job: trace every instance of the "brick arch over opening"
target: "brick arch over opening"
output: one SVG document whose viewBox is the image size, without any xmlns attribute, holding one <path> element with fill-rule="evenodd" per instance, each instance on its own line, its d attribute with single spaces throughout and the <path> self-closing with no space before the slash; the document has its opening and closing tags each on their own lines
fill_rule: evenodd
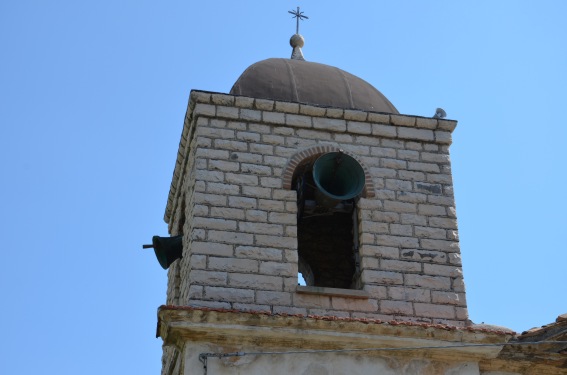
<svg viewBox="0 0 567 375">
<path fill-rule="evenodd" d="M 283 179 L 283 188 L 290 190 L 292 186 L 293 177 L 297 167 L 304 161 L 329 152 L 337 152 L 341 150 L 339 147 L 330 145 L 319 145 L 317 146 L 313 146 L 297 153 L 292 156 L 284 170 Z M 346 154 L 354 158 L 363 168 L 365 176 L 365 184 L 361 196 L 365 198 L 371 198 L 375 196 L 375 188 L 369 172 L 366 166 L 353 154 L 342 151 Z"/>
</svg>

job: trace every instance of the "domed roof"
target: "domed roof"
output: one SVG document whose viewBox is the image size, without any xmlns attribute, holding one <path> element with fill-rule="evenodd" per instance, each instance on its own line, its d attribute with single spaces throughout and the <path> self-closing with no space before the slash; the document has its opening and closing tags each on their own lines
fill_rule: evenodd
<svg viewBox="0 0 567 375">
<path fill-rule="evenodd" d="M 230 91 L 230 94 L 259 98 L 303 103 L 321 106 L 398 114 L 399 113 L 389 100 L 375 88 L 367 82 L 347 72 L 332 66 L 300 60 L 279 58 L 271 58 L 256 63 L 247 68 L 238 79 Z"/>
</svg>

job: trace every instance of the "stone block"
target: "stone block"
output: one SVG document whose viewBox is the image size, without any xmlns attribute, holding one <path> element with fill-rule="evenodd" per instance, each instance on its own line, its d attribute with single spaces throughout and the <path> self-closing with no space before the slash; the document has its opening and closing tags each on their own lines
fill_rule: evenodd
<svg viewBox="0 0 567 375">
<path fill-rule="evenodd" d="M 451 133 L 437 130 L 436 132 L 435 130 L 435 139 L 437 143 L 450 145 L 452 142 L 452 138 Z"/>
<path fill-rule="evenodd" d="M 209 169 L 212 170 L 217 170 L 227 172 L 231 172 L 238 171 L 240 167 L 239 163 L 235 162 L 228 161 L 222 160 L 209 160 Z M 228 158 L 228 153 L 226 158 L 227 160 Z"/>
<path fill-rule="evenodd" d="M 442 130 L 445 130 L 449 132 L 453 132 L 457 125 L 457 122 L 455 121 L 449 120 L 445 120 L 439 119 L 438 122 L 438 128 Z"/>
<path fill-rule="evenodd" d="M 435 139 L 433 130 L 424 129 L 410 128 L 403 127 L 399 127 L 397 130 L 399 138 L 406 139 L 425 141 L 432 141 Z"/>
<path fill-rule="evenodd" d="M 387 297 L 387 287 L 385 286 L 369 285 L 364 285 L 363 290 L 367 292 L 370 296 L 370 298 L 375 299 L 386 299 Z"/>
<path fill-rule="evenodd" d="M 227 272 L 217 272 L 205 270 L 194 270 L 196 269 L 190 271 L 189 276 L 189 281 L 191 284 L 208 285 L 221 286 L 225 286 L 227 282 Z"/>
<path fill-rule="evenodd" d="M 275 200 L 259 199 L 258 202 L 258 208 L 262 210 L 271 211 L 277 211 L 281 212 L 285 211 L 285 202 L 279 200 Z"/>
<path fill-rule="evenodd" d="M 223 243 L 242 245 L 252 245 L 254 241 L 253 234 L 243 233 L 224 231 L 220 231 L 210 230 L 208 234 L 210 239 Z"/>
<path fill-rule="evenodd" d="M 367 117 L 367 112 L 358 110 L 351 110 L 345 109 L 344 112 L 344 119 L 347 120 L 362 121 L 366 121 Z"/>
<path fill-rule="evenodd" d="M 295 114 L 299 113 L 299 105 L 298 103 L 294 103 L 277 101 L 275 103 L 275 110 L 278 112 L 282 112 Z"/>
<path fill-rule="evenodd" d="M 274 276 L 270 276 L 255 274 L 229 273 L 228 276 L 228 285 L 240 288 L 245 288 L 263 290 L 282 291 L 283 287 L 283 281 L 282 277 Z"/>
<path fill-rule="evenodd" d="M 389 233 L 388 223 L 385 223 L 366 220 L 365 220 L 360 223 L 360 229 L 362 233 L 374 233 L 385 234 Z"/>
<path fill-rule="evenodd" d="M 397 137 L 397 131 L 396 127 L 390 125 L 378 124 L 372 124 L 372 135 L 382 137 L 388 137 L 393 138 Z"/>
<path fill-rule="evenodd" d="M 397 191 L 396 196 L 397 200 L 402 202 L 417 203 L 422 203 L 427 201 L 427 195 L 419 193 L 414 193 L 406 191 Z M 410 184 L 411 185 L 411 181 L 408 181 Z"/>
<path fill-rule="evenodd" d="M 262 187 L 275 188 L 282 188 L 282 180 L 281 178 L 263 177 L 260 180 L 260 184 Z"/>
<path fill-rule="evenodd" d="M 434 228 L 421 226 L 417 226 L 413 229 L 415 230 L 415 235 L 418 237 L 423 238 L 442 239 L 446 239 L 447 234 L 445 229 L 439 228 Z"/>
<path fill-rule="evenodd" d="M 404 301 L 400 301 L 382 300 L 380 303 L 380 311 L 382 314 L 403 315 L 413 315 L 413 308 L 411 302 Z"/>
<path fill-rule="evenodd" d="M 395 125 L 399 125 L 404 126 L 411 127 L 415 126 L 416 120 L 415 122 L 415 117 L 400 115 L 391 114 L 390 117 L 390 123 L 394 124 Z"/>
<path fill-rule="evenodd" d="M 427 118 L 417 117 L 416 120 L 416 127 L 420 128 L 429 129 L 433 129 L 437 128 L 438 124 L 438 123 L 437 119 L 433 118 Z"/>
<path fill-rule="evenodd" d="M 296 263 L 280 262 L 264 261 L 260 263 L 260 267 L 259 269 L 261 274 L 276 276 L 287 276 L 291 277 L 293 276 L 297 276 L 298 272 L 298 267 Z"/>
<path fill-rule="evenodd" d="M 193 254 L 190 259 L 190 263 L 192 268 L 195 269 L 204 269 L 206 268 L 207 256 L 203 255 L 197 255 Z"/>
<path fill-rule="evenodd" d="M 255 209 L 257 206 L 257 200 L 254 198 L 245 197 L 237 196 L 231 196 L 229 197 L 228 198 L 228 205 L 231 207 L 242 208 Z"/>
<path fill-rule="evenodd" d="M 258 110 L 246 109 L 240 109 L 240 119 L 246 121 L 262 121 L 262 112 Z"/>
<path fill-rule="evenodd" d="M 446 277 L 426 275 L 410 274 L 405 274 L 405 280 L 404 285 L 409 286 L 423 287 L 424 288 L 442 290 L 449 290 L 451 285 L 450 278 Z"/>
<path fill-rule="evenodd" d="M 240 131 L 236 133 L 236 138 L 246 142 L 260 142 L 260 134 L 251 132 L 246 132 Z"/>
<path fill-rule="evenodd" d="M 273 100 L 261 99 L 255 99 L 255 108 L 266 111 L 272 111 L 274 106 L 274 102 Z"/>
<path fill-rule="evenodd" d="M 267 213 L 266 211 L 258 210 L 246 210 L 246 212 L 242 211 L 247 221 L 254 222 L 266 222 L 267 220 Z"/>
<path fill-rule="evenodd" d="M 260 304 L 275 305 L 291 305 L 291 293 L 287 292 L 282 292 L 266 291 L 260 290 L 256 292 L 256 302 Z"/>
<path fill-rule="evenodd" d="M 239 113 L 240 109 L 235 107 L 234 107 L 217 106 L 216 116 L 220 118 L 234 119 L 238 119 L 239 117 Z"/>
<path fill-rule="evenodd" d="M 422 262 L 446 263 L 447 259 L 447 254 L 443 252 L 424 250 L 410 249 L 406 249 L 401 251 L 401 258 L 405 259 L 409 259 L 416 260 Z"/>
<path fill-rule="evenodd" d="M 232 220 L 228 220 L 217 218 L 194 217 L 192 221 L 194 227 L 197 228 L 211 229 L 224 230 L 236 230 L 236 221 Z"/>
<path fill-rule="evenodd" d="M 211 94 L 211 99 L 214 104 L 225 106 L 233 106 L 236 99 L 232 96 L 223 94 Z"/>
<path fill-rule="evenodd" d="M 239 231 L 249 233 L 267 234 L 274 235 L 283 235 L 283 226 L 276 224 L 271 224 L 256 222 L 252 222 L 242 221 L 238 223 L 238 227 Z"/>
<path fill-rule="evenodd" d="M 448 184 L 452 184 L 452 178 L 450 174 L 436 174 L 428 173 L 427 176 L 427 182 L 436 183 Z"/>
<path fill-rule="evenodd" d="M 390 158 L 395 158 L 396 156 L 396 151 L 395 149 L 379 147 L 371 147 L 370 152 L 372 156 Z"/>
<path fill-rule="evenodd" d="M 423 204 L 419 204 L 418 207 L 418 212 L 420 215 L 431 216 L 446 216 L 446 210 L 444 206 L 433 205 Z"/>
<path fill-rule="evenodd" d="M 198 299 L 203 298 L 204 291 L 204 287 L 200 285 L 190 285 L 189 288 L 188 295 L 189 299 Z"/>
<path fill-rule="evenodd" d="M 380 246 L 385 246 L 405 248 L 416 248 L 419 246 L 419 242 L 417 238 L 409 237 L 398 236 L 386 235 L 378 235 L 376 238 L 376 244 Z"/>
<path fill-rule="evenodd" d="M 241 170 L 242 173 L 259 175 L 262 176 L 271 176 L 272 174 L 272 169 L 270 166 L 260 165 L 251 164 L 245 163 L 240 164 Z"/>
<path fill-rule="evenodd" d="M 400 222 L 400 214 L 393 212 L 389 212 L 376 211 L 372 212 L 372 218 L 374 221 L 388 223 L 395 223 Z"/>
<path fill-rule="evenodd" d="M 364 284 L 371 283 L 369 284 L 392 285 L 399 285 L 403 284 L 403 275 L 398 272 L 381 271 L 369 270 L 367 269 L 362 271 L 361 278 Z"/>
<path fill-rule="evenodd" d="M 343 118 L 344 116 L 344 111 L 343 109 L 333 108 L 327 108 L 326 111 L 326 117 L 335 118 Z"/>
<path fill-rule="evenodd" d="M 421 155 L 421 160 L 426 162 L 430 162 L 442 164 L 446 164 L 450 163 L 450 158 L 448 154 L 436 153 L 422 152 Z"/>
<path fill-rule="evenodd" d="M 228 244 L 221 243 L 215 242 L 203 242 L 195 241 L 191 243 L 191 252 L 194 254 L 215 255 L 218 256 L 224 256 L 228 257 L 233 255 L 233 246 Z"/>
<path fill-rule="evenodd" d="M 384 209 L 385 211 L 401 213 L 416 213 L 417 211 L 417 204 L 402 202 L 385 200 L 384 203 Z"/>
<path fill-rule="evenodd" d="M 292 296 L 293 304 L 294 306 L 312 308 L 318 308 L 327 309 L 331 307 L 330 296 L 317 295 L 298 293 L 294 293 Z"/>
<path fill-rule="evenodd" d="M 367 121 L 372 122 L 378 123 L 389 124 L 390 122 L 390 115 L 386 114 L 376 113 L 369 112 L 371 113 L 368 113 Z"/>
<path fill-rule="evenodd" d="M 459 306 L 466 306 L 465 295 L 462 293 L 457 293 L 437 291 L 433 291 L 431 296 L 432 298 L 432 302 L 438 304 L 452 305 Z"/>
<path fill-rule="evenodd" d="M 235 131 L 230 129 L 203 126 L 196 129 L 196 136 L 202 136 L 212 138 L 231 139 L 235 137 Z"/>
<path fill-rule="evenodd" d="M 211 98 L 211 94 L 209 93 L 202 92 L 198 91 L 191 91 L 190 96 L 190 100 L 195 102 L 202 103 L 210 103 Z"/>
<path fill-rule="evenodd" d="M 408 169 L 411 170 L 415 170 L 419 171 L 436 173 L 440 173 L 440 170 L 439 165 L 431 163 L 415 162 L 408 162 Z"/>
<path fill-rule="evenodd" d="M 411 302 L 420 302 L 431 303 L 431 292 L 426 289 L 392 286 L 388 288 L 388 297 L 394 300 L 399 300 Z"/>
<path fill-rule="evenodd" d="M 216 106 L 208 104 L 198 103 L 197 103 L 193 111 L 193 115 L 194 117 L 203 116 L 215 117 L 216 113 Z"/>
<path fill-rule="evenodd" d="M 374 312 L 378 312 L 378 304 L 377 300 L 373 299 L 355 299 L 351 298 L 337 297 L 333 296 L 331 299 L 331 305 L 333 309 L 341 310 L 346 311 L 355 311 Z"/>
<path fill-rule="evenodd" d="M 331 119 L 327 118 L 315 117 L 313 120 L 313 127 L 316 129 L 321 129 L 325 130 L 338 132 L 342 132 L 346 131 L 346 121 L 341 119 Z"/>
<path fill-rule="evenodd" d="M 325 108 L 317 107 L 309 105 L 300 104 L 300 111 L 299 109 L 300 114 L 311 116 L 324 116 L 325 114 Z"/>
<path fill-rule="evenodd" d="M 256 304 L 238 303 L 233 303 L 233 309 L 240 311 L 252 312 L 257 313 L 271 313 L 271 306 L 267 305 Z"/>
<path fill-rule="evenodd" d="M 395 247 L 375 246 L 371 245 L 364 245 L 360 247 L 359 251 L 362 257 L 390 258 L 395 259 L 399 258 L 399 248 Z"/>
<path fill-rule="evenodd" d="M 272 189 L 268 188 L 253 186 L 242 186 L 242 195 L 251 197 L 260 198 L 271 198 Z"/>
<path fill-rule="evenodd" d="M 415 313 L 416 316 L 421 316 L 425 317 L 434 318 L 455 319 L 455 310 L 453 306 L 442 305 L 422 303 L 414 303 Z"/>
<path fill-rule="evenodd" d="M 212 257 L 212 255 L 209 259 L 209 269 L 217 271 L 235 272 L 252 273 L 258 272 L 258 261 L 250 259 L 243 259 L 230 257 L 226 258 Z"/>
<path fill-rule="evenodd" d="M 348 121 L 347 124 L 347 130 L 349 133 L 358 134 L 371 134 L 372 132 L 371 124 L 366 123 L 364 122 L 352 121 Z"/>
<path fill-rule="evenodd" d="M 240 189 L 238 185 L 228 184 L 224 183 L 220 183 L 208 182 L 206 185 L 206 192 L 210 194 L 225 194 L 229 195 L 230 194 L 235 195 L 239 194 Z M 196 182 L 199 183 L 199 181 Z"/>
<path fill-rule="evenodd" d="M 274 112 L 263 111 L 262 114 L 262 118 L 263 122 L 270 124 L 285 124 L 285 115 L 284 113 Z"/>
<path fill-rule="evenodd" d="M 442 276 L 453 277 L 462 277 L 462 271 L 461 267 L 452 265 L 430 264 L 424 264 L 424 273 L 428 275 Z"/>
<path fill-rule="evenodd" d="M 286 122 L 285 120 L 286 125 L 291 126 L 301 127 L 304 128 L 308 128 L 312 127 L 311 121 L 311 117 L 302 115 L 286 114 L 285 119 L 286 117 Z"/>
<path fill-rule="evenodd" d="M 363 256 L 360 262 L 360 268 L 363 269 L 379 269 L 379 260 L 376 258 L 371 258 L 367 256 Z M 364 245 L 367 246 L 369 245 Z"/>
<path fill-rule="evenodd" d="M 425 238 L 420 240 L 421 248 L 429 250 L 435 250 L 447 252 L 459 252 L 460 248 L 459 247 L 459 242 L 450 240 L 426 239 Z"/>
<path fill-rule="evenodd" d="M 281 261 L 283 256 L 283 251 L 279 249 L 269 248 L 264 247 L 244 246 L 237 246 L 235 250 L 235 256 L 237 257 L 255 259 L 260 260 L 264 260 Z"/>
<path fill-rule="evenodd" d="M 412 191 L 413 185 L 411 181 L 408 181 L 396 179 L 385 179 L 385 185 L 386 189 L 391 190 L 400 191 Z"/>
<path fill-rule="evenodd" d="M 206 286 L 205 289 L 205 298 L 215 301 L 228 302 L 250 303 L 254 303 L 254 291 L 249 289 L 242 289 L 210 286 Z"/>
<path fill-rule="evenodd" d="M 416 262 L 411 262 L 402 260 L 382 259 L 380 261 L 380 266 L 382 270 L 394 271 L 411 272 L 420 272 L 422 269 L 422 263 Z"/>
<path fill-rule="evenodd" d="M 226 173 L 225 178 L 227 183 L 233 184 L 244 185 L 257 186 L 259 181 L 258 177 L 254 175 L 246 174 Z M 237 191 L 236 195 L 239 192 Z M 229 193 L 228 190 L 227 193 Z"/>
<path fill-rule="evenodd" d="M 297 249 L 297 239 L 295 238 L 277 236 L 267 235 L 256 235 L 256 245 L 272 247 L 276 248 L 293 249 Z"/>
<path fill-rule="evenodd" d="M 428 194 L 438 194 L 436 195 L 442 194 L 442 188 L 440 184 L 433 184 L 421 182 L 414 182 L 415 190 L 416 191 Z"/>
<path fill-rule="evenodd" d="M 413 234 L 412 226 L 410 225 L 394 224 L 390 224 L 390 234 L 400 236 L 412 236 Z"/>
<path fill-rule="evenodd" d="M 235 106 L 242 108 L 253 108 L 254 106 L 254 100 L 253 98 L 245 97 L 236 97 L 235 100 Z"/>
</svg>

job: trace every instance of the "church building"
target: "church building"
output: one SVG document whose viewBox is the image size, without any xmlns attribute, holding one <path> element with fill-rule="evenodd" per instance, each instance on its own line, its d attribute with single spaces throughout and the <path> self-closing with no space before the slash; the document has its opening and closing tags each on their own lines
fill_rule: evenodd
<svg viewBox="0 0 567 375">
<path fill-rule="evenodd" d="M 401 114 L 381 92 L 359 77 L 332 66 L 307 61 L 302 57 L 303 37 L 297 33 L 291 37 L 292 58 L 270 58 L 251 65 L 240 76 L 228 94 L 191 90 L 165 214 L 171 238 L 154 237 L 154 248 L 163 267 L 168 269 L 167 302 L 159 308 L 157 334 L 164 342 L 162 375 L 214 374 L 391 375 L 427 374 L 462 375 L 567 374 L 567 315 L 548 326 L 519 335 L 505 328 L 473 324 L 468 318 L 465 288 L 463 279 L 449 150 L 457 121 L 444 119 L 442 113 L 430 118 Z"/>
</svg>

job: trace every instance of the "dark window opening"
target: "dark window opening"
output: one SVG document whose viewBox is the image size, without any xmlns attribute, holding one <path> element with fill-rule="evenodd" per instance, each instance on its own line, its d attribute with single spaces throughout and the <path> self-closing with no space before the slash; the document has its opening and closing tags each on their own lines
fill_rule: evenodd
<svg viewBox="0 0 567 375">
<path fill-rule="evenodd" d="M 308 160 L 301 164 L 296 171 L 294 182 L 298 195 L 298 235 L 299 271 L 308 286 L 326 287 L 348 289 L 361 289 L 360 278 L 360 269 L 358 251 L 358 218 L 356 206 L 357 197 L 345 200 L 332 199 L 318 188 L 313 178 L 313 160 Z"/>
</svg>

